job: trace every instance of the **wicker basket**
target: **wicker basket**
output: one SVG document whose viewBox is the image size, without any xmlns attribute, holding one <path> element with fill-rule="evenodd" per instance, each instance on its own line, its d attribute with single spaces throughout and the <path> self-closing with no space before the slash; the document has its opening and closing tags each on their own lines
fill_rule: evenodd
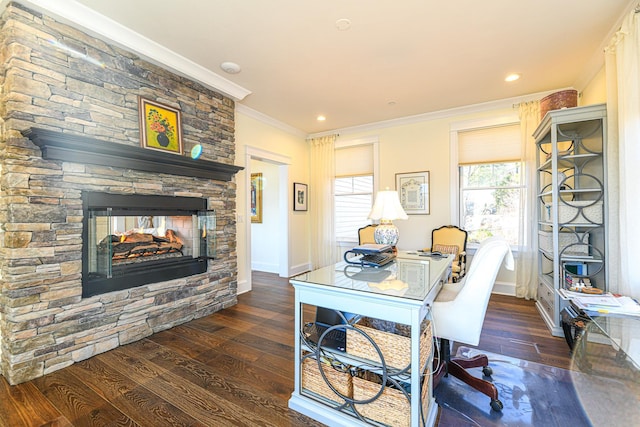
<svg viewBox="0 0 640 427">
<path fill-rule="evenodd" d="M 317 360 L 311 357 L 303 359 L 302 366 L 302 388 L 308 390 L 329 400 L 340 404 L 344 403 L 344 399 L 337 395 L 326 383 L 318 368 Z M 335 369 L 329 363 L 322 363 L 323 370 L 327 379 L 338 392 L 350 398 L 353 396 L 353 389 L 352 376 L 347 372 L 341 372 Z"/>
<path fill-rule="evenodd" d="M 561 224 L 601 224 L 603 221 L 603 205 L 602 201 L 569 201 L 569 205 L 565 203 L 560 203 L 558 213 L 558 222 Z M 545 204 L 547 217 L 547 221 L 551 221 L 552 217 L 552 210 L 554 205 L 549 203 Z"/>
<path fill-rule="evenodd" d="M 372 339 L 380 349 L 382 353 L 387 366 L 399 369 L 403 369 L 410 365 L 411 359 L 411 341 L 408 333 L 401 335 L 397 329 L 395 332 L 388 332 L 370 327 L 366 318 L 362 321 L 354 326 Z M 375 364 L 380 364 L 380 358 L 375 348 L 367 338 L 361 333 L 352 329 L 347 329 L 346 352 L 351 355 L 370 360 Z M 432 332 L 430 322 L 426 319 L 421 326 L 422 333 L 420 337 L 420 368 L 424 367 L 431 353 L 432 343 Z"/>
<path fill-rule="evenodd" d="M 363 404 L 355 404 L 356 410 L 363 416 L 369 419 L 389 426 L 400 427 L 410 426 L 411 420 L 411 415 L 410 400 L 402 391 L 388 387 L 385 387 L 381 395 L 375 400 L 369 403 Z M 370 399 L 378 393 L 381 387 L 379 383 L 356 377 L 353 377 L 353 396 L 354 400 L 359 401 Z M 428 396 L 429 384 L 425 384 L 422 388 L 422 393 L 421 400 L 423 414 L 427 413 L 429 402 Z M 426 376 L 427 380 L 431 377 Z"/>
<path fill-rule="evenodd" d="M 589 233 L 580 233 L 576 234 L 572 232 L 558 232 L 559 246 L 560 250 L 570 245 L 572 245 L 569 252 L 566 255 L 574 254 L 579 255 L 588 255 L 589 249 Z M 539 248 L 547 252 L 553 252 L 553 234 L 548 231 L 539 231 Z"/>
<path fill-rule="evenodd" d="M 577 107 L 577 102 L 578 94 L 576 90 L 565 90 L 563 91 L 556 92 L 545 97 L 540 100 L 540 119 L 542 120 L 548 111 L 556 110 L 566 108 Z"/>
</svg>

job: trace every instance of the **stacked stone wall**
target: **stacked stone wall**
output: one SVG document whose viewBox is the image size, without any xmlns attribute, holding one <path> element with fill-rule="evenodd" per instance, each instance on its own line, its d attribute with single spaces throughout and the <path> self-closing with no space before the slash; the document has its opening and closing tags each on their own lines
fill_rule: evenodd
<svg viewBox="0 0 640 427">
<path fill-rule="evenodd" d="M 0 370 L 10 383 L 15 384 L 44 375 L 105 351 L 235 304 L 237 295 L 237 276 L 235 216 L 235 182 L 214 181 L 173 175 L 169 170 L 164 174 L 43 159 L 39 148 L 22 135 L 22 131 L 35 127 L 97 138 L 108 144 L 139 145 L 138 101 L 140 95 L 181 110 L 184 146 L 187 153 L 196 144 L 202 144 L 202 159 L 233 165 L 235 157 L 233 100 L 190 80 L 143 60 L 134 54 L 13 2 L 5 10 L 0 23 L 0 117 L 3 121 L 0 138 Z M 125 194 L 167 195 L 204 197 L 217 216 L 217 243 L 216 260 L 210 262 L 207 273 L 83 299 L 81 282 L 82 260 L 82 209 L 81 194 L 83 190 Z"/>
</svg>

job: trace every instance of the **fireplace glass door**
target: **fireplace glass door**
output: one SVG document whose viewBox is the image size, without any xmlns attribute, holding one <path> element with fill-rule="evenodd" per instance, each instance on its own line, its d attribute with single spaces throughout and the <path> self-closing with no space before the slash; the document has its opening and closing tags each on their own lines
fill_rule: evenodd
<svg viewBox="0 0 640 427">
<path fill-rule="evenodd" d="M 111 291 L 203 273 L 207 268 L 207 260 L 215 258 L 216 217 L 214 211 L 201 210 L 206 204 L 206 200 L 202 199 L 155 196 L 137 196 L 90 193 L 85 196 L 85 234 L 83 256 L 83 297 Z"/>
</svg>

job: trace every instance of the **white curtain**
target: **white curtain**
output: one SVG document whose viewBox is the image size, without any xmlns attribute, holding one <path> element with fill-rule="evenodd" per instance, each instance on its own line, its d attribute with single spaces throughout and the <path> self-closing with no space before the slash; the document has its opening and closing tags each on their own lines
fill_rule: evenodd
<svg viewBox="0 0 640 427">
<path fill-rule="evenodd" d="M 640 235 L 640 200 L 637 189 L 640 179 L 640 168 L 638 164 L 640 160 L 640 14 L 632 11 L 624 20 L 620 29 L 614 36 L 606 50 L 606 57 L 608 128 L 608 162 L 609 244 L 608 248 L 609 290 L 640 299 L 640 275 L 636 272 L 635 264 L 640 258 L 640 247 L 637 242 Z"/>
<path fill-rule="evenodd" d="M 314 269 L 329 265 L 337 261 L 337 253 L 334 222 L 334 190 L 335 168 L 335 135 L 320 137 L 310 139 L 311 149 L 311 183 L 309 191 L 309 195 L 311 218 L 311 262 Z"/>
<path fill-rule="evenodd" d="M 520 298 L 535 299 L 537 295 L 537 229 L 536 224 L 537 190 L 536 145 L 532 135 L 540 120 L 539 100 L 520 104 L 519 109 L 521 140 L 521 158 L 524 164 L 524 178 L 525 190 L 522 194 L 521 201 L 519 235 L 520 245 L 518 249 L 516 273 L 516 296 Z"/>
</svg>

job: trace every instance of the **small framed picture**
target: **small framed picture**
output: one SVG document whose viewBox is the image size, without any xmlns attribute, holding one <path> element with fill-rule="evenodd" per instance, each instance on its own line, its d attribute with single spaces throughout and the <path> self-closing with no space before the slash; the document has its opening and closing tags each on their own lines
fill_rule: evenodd
<svg viewBox="0 0 640 427">
<path fill-rule="evenodd" d="M 262 173 L 251 173 L 251 193 L 250 197 L 251 223 L 262 223 Z"/>
<path fill-rule="evenodd" d="M 407 214 L 430 214 L 429 187 L 429 171 L 422 172 L 402 173 L 396 173 L 396 189 L 398 193 L 401 205 Z"/>
<path fill-rule="evenodd" d="M 308 211 L 308 188 L 307 184 L 298 183 L 294 183 L 293 190 L 293 194 L 294 202 L 293 206 L 294 211 Z"/>
<path fill-rule="evenodd" d="M 141 146 L 145 148 L 183 155 L 183 145 L 181 125 L 181 112 L 177 109 L 139 96 L 139 115 Z"/>
</svg>

